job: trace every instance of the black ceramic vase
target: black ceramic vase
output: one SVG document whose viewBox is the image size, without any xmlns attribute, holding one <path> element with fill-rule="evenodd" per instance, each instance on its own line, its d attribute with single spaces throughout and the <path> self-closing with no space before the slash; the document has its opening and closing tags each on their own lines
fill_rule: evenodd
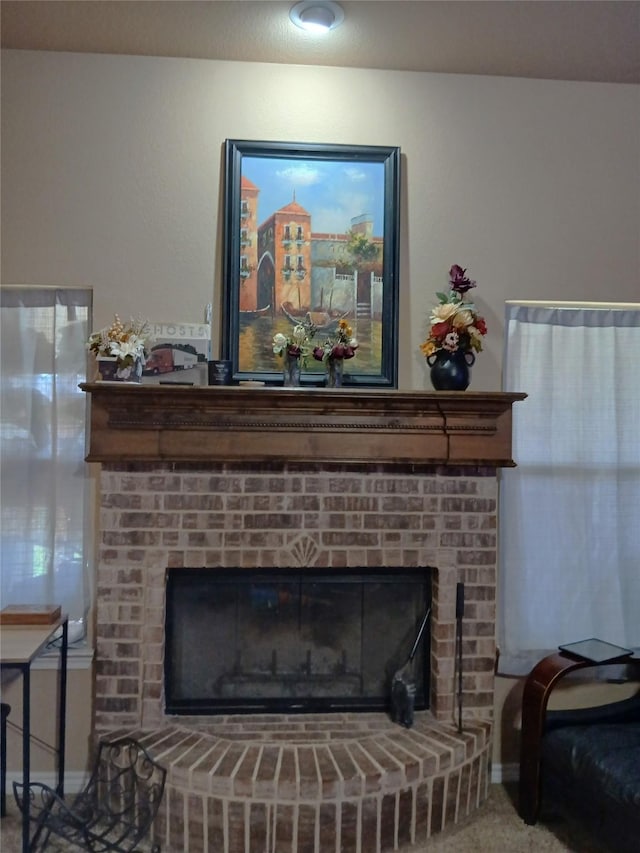
<svg viewBox="0 0 640 853">
<path fill-rule="evenodd" d="M 470 369 L 476 360 L 473 352 L 459 349 L 454 352 L 450 352 L 444 349 L 440 349 L 426 358 L 427 362 L 431 369 L 430 376 L 433 387 L 437 390 L 462 391 L 468 387 L 470 380 Z"/>
</svg>

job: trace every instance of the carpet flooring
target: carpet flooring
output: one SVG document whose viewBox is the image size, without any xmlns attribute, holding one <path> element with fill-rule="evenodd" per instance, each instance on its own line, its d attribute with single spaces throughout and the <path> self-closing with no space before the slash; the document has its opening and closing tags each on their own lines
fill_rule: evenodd
<svg viewBox="0 0 640 853">
<path fill-rule="evenodd" d="M 488 799 L 476 813 L 443 833 L 432 837 L 426 844 L 400 847 L 400 853 L 566 853 L 613 853 L 599 845 L 579 828 L 560 819 L 548 820 L 529 827 L 518 817 L 516 805 L 517 793 L 514 786 L 490 785 L 490 793 Z M 0 821 L 0 852 L 5 853 L 21 853 L 20 826 L 15 804 L 8 801 L 8 815 Z M 51 851 L 70 849 L 53 847 Z M 166 851 L 162 853 L 182 853 L 182 851 Z"/>
</svg>

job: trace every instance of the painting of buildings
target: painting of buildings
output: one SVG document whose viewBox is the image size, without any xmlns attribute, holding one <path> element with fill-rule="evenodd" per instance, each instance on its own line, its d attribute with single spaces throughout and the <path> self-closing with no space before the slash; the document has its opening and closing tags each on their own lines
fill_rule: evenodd
<svg viewBox="0 0 640 853">
<path fill-rule="evenodd" d="M 357 358 L 349 365 L 353 372 L 376 373 L 380 371 L 382 334 L 384 246 L 384 165 L 377 163 L 354 164 L 337 161 L 317 163 L 245 156 L 240 184 L 239 296 L 240 328 L 240 371 L 274 370 L 271 342 L 274 332 L 285 332 L 302 319 L 312 319 L 320 341 L 334 330 L 341 317 L 349 321 L 360 344 Z M 320 371 L 319 365 L 308 367 Z"/>
</svg>

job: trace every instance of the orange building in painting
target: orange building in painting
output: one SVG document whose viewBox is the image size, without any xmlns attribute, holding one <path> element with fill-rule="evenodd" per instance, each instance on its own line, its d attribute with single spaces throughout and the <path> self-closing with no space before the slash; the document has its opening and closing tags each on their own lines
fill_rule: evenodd
<svg viewBox="0 0 640 853">
<path fill-rule="evenodd" d="M 258 305 L 271 303 L 278 311 L 283 304 L 295 310 L 307 310 L 311 303 L 311 216 L 303 207 L 296 202 L 294 193 L 294 200 L 268 217 L 258 230 Z"/>
</svg>

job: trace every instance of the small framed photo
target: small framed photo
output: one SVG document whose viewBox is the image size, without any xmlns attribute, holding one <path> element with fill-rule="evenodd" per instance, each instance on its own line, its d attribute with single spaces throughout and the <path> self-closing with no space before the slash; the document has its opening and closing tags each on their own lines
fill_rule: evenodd
<svg viewBox="0 0 640 853">
<path fill-rule="evenodd" d="M 149 322 L 151 340 L 142 374 L 142 384 L 175 384 L 208 385 L 208 363 L 211 351 L 211 327 L 209 323 L 187 322 Z"/>
<path fill-rule="evenodd" d="M 396 147 L 248 141 L 228 139 L 225 146 L 225 244 L 222 331 L 222 357 L 231 361 L 233 381 L 258 380 L 271 384 L 282 383 L 282 367 L 272 348 L 275 333 L 289 334 L 295 324 L 305 320 L 314 323 L 318 345 L 334 333 L 340 320 L 347 320 L 358 343 L 357 355 L 345 364 L 344 385 L 397 387 L 400 148 Z M 323 365 L 308 357 L 302 373 L 302 385 L 324 385 Z"/>
</svg>

